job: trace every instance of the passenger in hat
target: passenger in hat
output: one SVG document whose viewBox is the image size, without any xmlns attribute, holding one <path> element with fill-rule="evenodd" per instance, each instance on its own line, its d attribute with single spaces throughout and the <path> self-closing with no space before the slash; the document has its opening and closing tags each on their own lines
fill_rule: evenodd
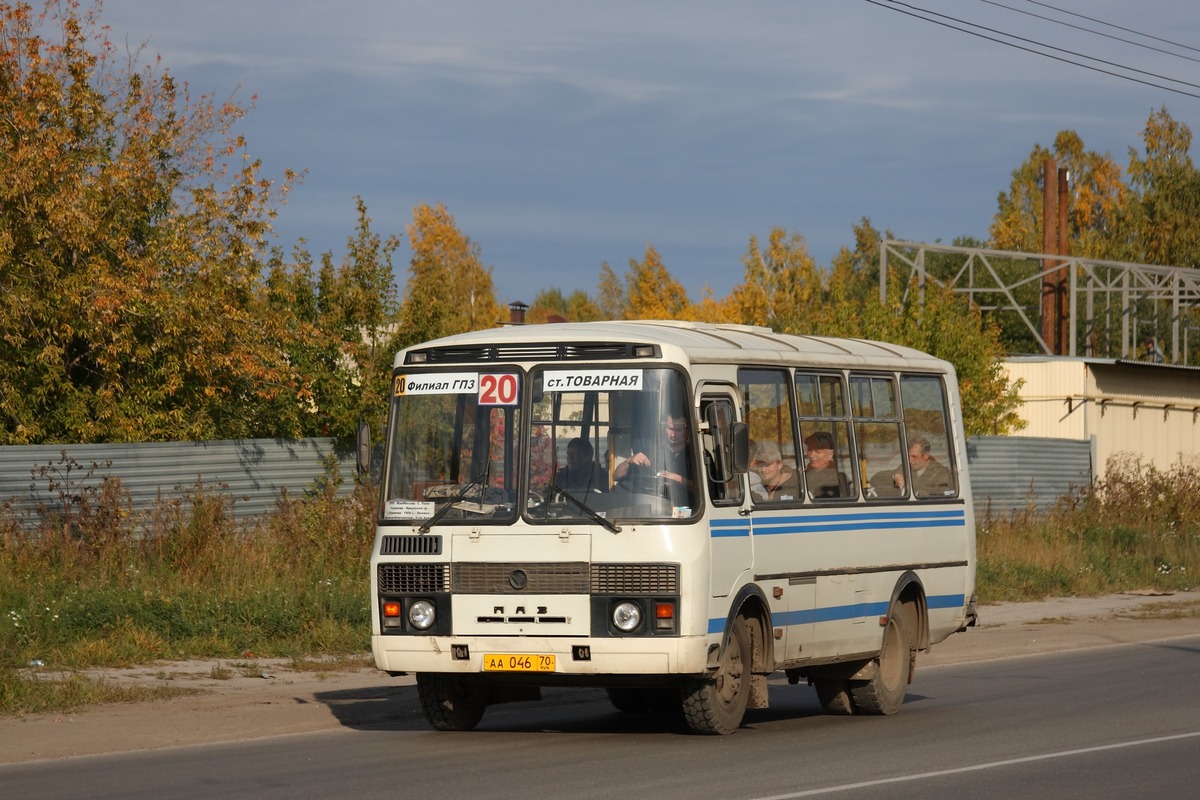
<svg viewBox="0 0 1200 800">
<path fill-rule="evenodd" d="M 807 462 L 805 477 L 810 495 L 815 498 L 850 497 L 849 483 L 845 476 L 835 467 L 834 444 L 832 435 L 826 431 L 818 431 L 806 437 L 804 441 Z"/>
</svg>

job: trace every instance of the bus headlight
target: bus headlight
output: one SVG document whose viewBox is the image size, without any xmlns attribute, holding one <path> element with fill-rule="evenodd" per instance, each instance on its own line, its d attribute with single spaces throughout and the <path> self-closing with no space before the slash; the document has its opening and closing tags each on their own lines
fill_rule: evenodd
<svg viewBox="0 0 1200 800">
<path fill-rule="evenodd" d="M 427 630 L 434 624 L 436 616 L 435 608 L 433 603 L 427 600 L 416 600 L 409 606 L 408 615 L 408 620 L 411 625 L 418 630 Z"/>
<path fill-rule="evenodd" d="M 642 611 L 639 605 L 630 601 L 622 601 L 613 608 L 612 615 L 612 620 L 615 627 L 622 632 L 629 633 L 637 629 L 641 623 Z"/>
</svg>

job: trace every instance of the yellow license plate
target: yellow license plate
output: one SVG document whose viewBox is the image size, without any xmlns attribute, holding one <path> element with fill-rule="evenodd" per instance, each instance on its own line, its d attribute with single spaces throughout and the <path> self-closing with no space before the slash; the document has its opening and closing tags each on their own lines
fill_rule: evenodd
<svg viewBox="0 0 1200 800">
<path fill-rule="evenodd" d="M 552 654 L 484 654 L 483 659 L 483 671 L 540 672 L 554 672 L 556 667 L 556 656 Z"/>
</svg>

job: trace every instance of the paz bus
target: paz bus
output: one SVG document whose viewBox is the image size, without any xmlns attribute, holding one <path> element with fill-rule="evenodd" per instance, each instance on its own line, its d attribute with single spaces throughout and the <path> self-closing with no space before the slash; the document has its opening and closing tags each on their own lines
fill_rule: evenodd
<svg viewBox="0 0 1200 800">
<path fill-rule="evenodd" d="M 913 349 L 875 341 L 786 335 L 751 326 L 653 321 L 520 325 L 456 335 L 403 349 L 395 358 L 382 458 L 377 532 L 371 559 L 372 649 L 376 667 L 392 675 L 414 674 L 423 713 L 436 730 L 472 730 L 491 704 L 539 698 L 542 686 L 601 687 L 619 712 L 678 709 L 694 732 L 725 735 L 738 729 L 747 710 L 767 707 L 769 677 L 810 685 L 826 713 L 891 715 L 901 707 L 919 652 L 975 623 L 975 547 L 974 518 L 956 377 L 950 364 Z M 370 466 L 370 432 L 359 430 L 359 468 Z"/>
</svg>

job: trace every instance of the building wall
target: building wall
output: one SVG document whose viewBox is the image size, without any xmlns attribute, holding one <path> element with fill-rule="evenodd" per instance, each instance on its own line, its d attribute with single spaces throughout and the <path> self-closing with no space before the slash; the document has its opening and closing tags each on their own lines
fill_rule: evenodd
<svg viewBox="0 0 1200 800">
<path fill-rule="evenodd" d="M 1020 393 L 1025 402 L 1019 413 L 1028 424 L 1020 435 L 1069 439 L 1094 440 L 1097 473 L 1102 473 L 1110 458 L 1133 456 L 1166 471 L 1182 459 L 1188 461 L 1200 455 L 1200 369 L 1119 360 L 1031 357 L 1011 359 L 1004 364 L 1010 379 L 1024 380 Z"/>
</svg>

